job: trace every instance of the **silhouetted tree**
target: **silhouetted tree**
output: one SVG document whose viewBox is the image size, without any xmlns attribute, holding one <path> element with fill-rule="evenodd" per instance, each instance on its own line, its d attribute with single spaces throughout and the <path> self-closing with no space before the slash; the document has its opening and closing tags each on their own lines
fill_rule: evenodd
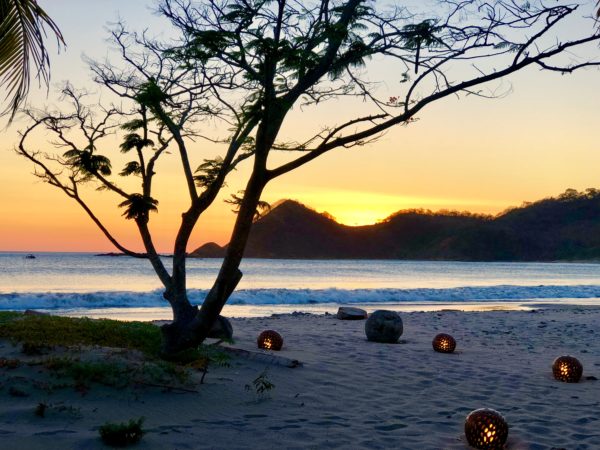
<svg viewBox="0 0 600 450">
<path fill-rule="evenodd" d="M 261 195 L 267 183 L 335 149 L 367 145 L 393 126 L 410 123 L 429 103 L 460 94 L 495 97 L 486 84 L 530 67 L 567 72 L 598 63 L 582 61 L 565 63 L 563 56 L 587 44 L 595 45 L 600 38 L 597 34 L 568 38 L 558 35 L 557 25 L 575 15 L 577 7 L 559 2 L 550 7 L 538 2 L 520 6 L 513 1 L 440 1 L 439 16 L 422 20 L 403 7 L 385 8 L 369 0 L 213 0 L 209 1 L 163 0 L 159 9 L 180 34 L 177 43 L 157 43 L 120 27 L 111 34 L 125 64 L 123 69 L 110 63 L 92 63 L 96 81 L 118 97 L 123 106 L 99 108 L 84 105 L 86 97 L 68 86 L 63 93 L 71 106 L 71 112 L 29 112 L 33 124 L 23 132 L 17 151 L 35 164 L 37 175 L 75 200 L 116 247 L 128 255 L 149 258 L 165 289 L 164 296 L 173 309 L 174 322 L 163 327 L 164 350 L 169 353 L 198 344 L 205 338 L 242 276 L 239 268 L 251 228 L 261 204 Z M 244 191 L 232 198 L 238 214 L 218 276 L 199 309 L 190 303 L 186 290 L 186 251 L 189 238 L 201 214 L 211 205 L 224 186 L 227 176 L 244 160 L 252 166 Z M 166 155 L 171 147 L 179 157 L 190 205 L 183 213 L 173 249 L 173 267 L 170 273 L 157 254 L 147 223 L 159 204 L 151 193 L 156 161 Z M 146 251 L 141 255 L 121 245 L 86 204 L 79 187 L 89 182 L 120 197 L 126 218 L 135 221 Z M 349 96 L 363 100 L 361 115 L 331 123 L 298 141 L 283 139 L 281 130 L 293 108 L 319 108 L 323 103 Z M 132 157 L 119 174 L 140 180 L 138 193 L 118 186 L 102 140 L 111 133 L 121 134 L 121 152 Z M 367 66 L 373 57 L 397 68 L 398 87 L 391 92 L 371 81 L 375 76 Z M 53 133 L 62 155 L 34 150 L 29 138 L 37 128 Z M 191 145 L 203 137 L 223 146 L 222 156 L 202 159 Z M 225 140 L 202 134 L 204 120 L 227 125 L 229 133 Z M 287 161 L 278 163 L 268 158 L 274 153 L 287 154 Z"/>
<path fill-rule="evenodd" d="M 6 96 L 4 100 L 8 102 L 5 112 L 9 112 L 12 118 L 28 92 L 32 73 L 30 63 L 34 64 L 37 77 L 48 84 L 49 80 L 49 57 L 45 42 L 45 27 L 46 25 L 55 36 L 59 45 L 64 44 L 64 40 L 58 27 L 39 5 L 36 0 L 0 0 L 0 84 L 6 91 Z"/>
</svg>

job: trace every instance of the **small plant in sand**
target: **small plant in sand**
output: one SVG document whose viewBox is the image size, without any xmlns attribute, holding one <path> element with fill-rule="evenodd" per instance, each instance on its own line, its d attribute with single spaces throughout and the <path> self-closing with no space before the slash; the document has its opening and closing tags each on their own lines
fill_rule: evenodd
<svg viewBox="0 0 600 450">
<path fill-rule="evenodd" d="M 229 354 L 225 353 L 223 350 L 213 346 L 202 346 L 201 348 L 203 352 L 204 352 L 210 363 L 212 363 L 219 367 L 230 367 L 230 362 L 231 358 Z"/>
<path fill-rule="evenodd" d="M 113 423 L 107 422 L 99 428 L 99 433 L 103 442 L 108 445 L 122 447 L 134 444 L 140 441 L 145 431 L 141 428 L 145 417 L 141 417 L 136 420 L 132 419 L 126 423 Z"/>
<path fill-rule="evenodd" d="M 72 378 L 75 382 L 77 386 L 87 387 L 92 383 L 96 383 L 118 387 L 123 387 L 129 384 L 128 369 L 122 365 L 116 364 L 112 362 L 94 361 L 82 361 L 68 357 L 51 357 L 44 361 L 44 367 L 57 376 L 61 377 Z"/>
<path fill-rule="evenodd" d="M 196 348 L 182 351 L 168 358 L 170 363 L 182 365 L 186 368 L 202 372 L 200 383 L 202 385 L 209 370 L 211 364 L 218 367 L 229 367 L 231 357 L 218 346 L 223 342 L 233 343 L 232 339 L 223 339 L 213 344 L 207 345 L 200 345 Z"/>
<path fill-rule="evenodd" d="M 48 406 L 45 402 L 41 402 L 40 401 L 34 410 L 34 414 L 37 416 L 42 418 L 45 417 L 46 409 L 47 411 Z"/>
<path fill-rule="evenodd" d="M 196 367 L 203 372 L 200 382 L 202 384 L 204 381 L 206 375 L 207 375 L 210 364 L 219 367 L 230 367 L 230 361 L 231 357 L 216 345 L 202 345 L 198 347 L 198 351 L 202 356 L 204 358 L 205 364 L 203 368 Z"/>
<path fill-rule="evenodd" d="M 268 368 L 265 368 L 259 376 L 253 380 L 251 384 L 246 384 L 245 387 L 246 391 L 253 389 L 258 397 L 261 398 L 265 396 L 265 394 L 275 388 L 275 385 L 269 380 L 268 375 Z"/>
</svg>

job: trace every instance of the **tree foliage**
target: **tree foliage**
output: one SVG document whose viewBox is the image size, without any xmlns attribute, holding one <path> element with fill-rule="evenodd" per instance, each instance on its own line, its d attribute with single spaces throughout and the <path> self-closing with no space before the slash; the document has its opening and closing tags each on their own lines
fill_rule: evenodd
<svg viewBox="0 0 600 450">
<path fill-rule="evenodd" d="M 70 167 L 74 173 L 80 172 L 87 181 L 97 174 L 105 176 L 108 176 L 112 174 L 110 160 L 106 156 L 93 154 L 93 148 L 88 148 L 83 150 L 73 149 L 67 151 L 62 155 L 65 159 L 65 166 Z"/>
<path fill-rule="evenodd" d="M 119 206 L 125 208 L 123 215 L 126 219 L 133 220 L 141 220 L 146 221 L 148 220 L 149 212 L 154 211 L 158 211 L 157 207 L 158 203 L 156 199 L 136 193 L 137 194 L 131 194 L 128 199 L 120 203 Z"/>
</svg>

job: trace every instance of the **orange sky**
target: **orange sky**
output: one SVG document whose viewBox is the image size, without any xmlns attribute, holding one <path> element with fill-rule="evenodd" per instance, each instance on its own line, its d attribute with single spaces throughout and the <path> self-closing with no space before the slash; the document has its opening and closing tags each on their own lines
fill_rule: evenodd
<svg viewBox="0 0 600 450">
<path fill-rule="evenodd" d="M 403 208 L 453 209 L 495 213 L 508 207 L 558 194 L 568 188 L 600 187 L 598 176 L 600 157 L 597 131 L 600 120 L 600 71 L 590 70 L 566 76 L 531 69 L 510 79 L 513 92 L 505 98 L 490 100 L 472 97 L 447 99 L 424 110 L 416 123 L 392 130 L 378 142 L 363 148 L 335 151 L 294 172 L 275 181 L 265 190 L 264 200 L 274 202 L 282 198 L 294 198 L 320 211 L 326 211 L 349 225 L 371 223 Z M 113 251 L 112 247 L 77 206 L 57 190 L 40 182 L 31 175 L 31 165 L 10 151 L 16 140 L 17 124 L 3 132 L 0 157 L 0 250 L 43 251 Z M 160 19 L 152 16 L 145 6 L 153 3 L 143 0 L 84 2 L 74 0 L 48 1 L 39 1 L 61 26 L 69 46 L 66 52 L 53 58 L 53 82 L 69 79 L 74 84 L 90 85 L 81 54 L 100 57 L 106 54 L 105 24 L 120 16 L 132 26 L 161 26 Z M 185 207 L 186 195 L 179 174 L 177 159 L 159 167 L 157 193 L 161 213 L 153 215 L 151 224 L 160 252 L 170 252 L 178 220 Z M 309 114 L 295 111 L 283 133 L 291 135 L 302 135 L 343 118 L 341 111 L 356 115 L 361 103 L 336 102 Z M 206 241 L 227 242 L 234 216 L 220 198 L 200 223 L 191 243 L 190 250 Z M 115 207 L 119 200 L 107 194 L 90 192 L 100 214 L 125 244 L 140 250 L 139 238 L 132 222 L 123 220 Z M 247 170 L 242 167 L 230 181 L 223 197 L 242 188 Z M 206 146 L 198 143 L 192 156 L 197 164 L 205 157 Z M 32 102 L 45 102 L 44 91 L 32 92 Z M 85 15 L 89 20 L 74 20 Z"/>
</svg>

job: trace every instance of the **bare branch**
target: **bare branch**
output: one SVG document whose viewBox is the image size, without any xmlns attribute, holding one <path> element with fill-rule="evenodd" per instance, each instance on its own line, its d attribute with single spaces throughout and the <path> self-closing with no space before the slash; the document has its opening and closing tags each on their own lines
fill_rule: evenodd
<svg viewBox="0 0 600 450">
<path fill-rule="evenodd" d="M 14 150 L 19 154 L 32 162 L 36 168 L 40 169 L 42 174 L 36 173 L 37 176 L 41 178 L 49 184 L 60 189 L 69 197 L 75 200 L 98 227 L 107 238 L 117 249 L 130 256 L 138 258 L 146 258 L 148 255 L 135 252 L 123 246 L 106 227 L 83 200 L 80 196 L 77 189 L 77 182 L 74 177 L 70 177 L 71 186 L 66 185 L 59 178 L 60 175 L 50 169 L 42 160 L 39 152 L 32 152 L 26 149 L 26 142 L 31 133 L 44 122 L 37 121 L 23 132 L 17 148 Z"/>
</svg>

